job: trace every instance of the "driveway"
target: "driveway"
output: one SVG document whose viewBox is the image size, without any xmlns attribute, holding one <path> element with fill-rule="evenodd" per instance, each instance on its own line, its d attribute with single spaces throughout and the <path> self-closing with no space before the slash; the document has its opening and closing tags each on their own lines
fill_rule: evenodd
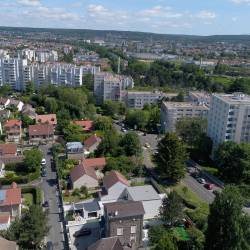
<svg viewBox="0 0 250 250">
<path fill-rule="evenodd" d="M 55 250 L 62 250 L 66 249 L 64 239 L 62 221 L 61 223 L 62 217 L 60 214 L 61 209 L 57 188 L 57 179 L 56 172 L 51 171 L 51 160 L 52 156 L 47 154 L 49 153 L 48 152 L 51 147 L 51 145 L 41 145 L 43 146 L 39 146 L 40 150 L 43 152 L 43 156 L 46 160 L 46 163 L 47 177 L 43 177 L 40 186 L 44 193 L 44 200 L 49 202 L 48 217 L 48 224 L 50 228 L 49 232 L 47 236 L 47 242 L 51 241 Z"/>
</svg>

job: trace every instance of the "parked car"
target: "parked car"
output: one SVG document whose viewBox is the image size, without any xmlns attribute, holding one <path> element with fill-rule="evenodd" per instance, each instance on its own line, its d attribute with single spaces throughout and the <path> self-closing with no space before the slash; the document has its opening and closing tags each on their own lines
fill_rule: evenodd
<svg viewBox="0 0 250 250">
<path fill-rule="evenodd" d="M 82 228 L 84 229 L 80 229 L 80 230 L 75 232 L 73 236 L 75 237 L 86 236 L 91 234 L 91 229 L 87 228 Z"/>
<path fill-rule="evenodd" d="M 200 175 L 199 174 L 199 173 L 195 171 L 196 172 L 192 172 L 191 175 L 193 177 L 196 179 L 198 179 Z"/>
<path fill-rule="evenodd" d="M 41 205 L 44 207 L 48 208 L 49 206 L 49 205 L 48 201 L 46 201 Z"/>
<path fill-rule="evenodd" d="M 41 177 L 42 175 L 42 177 L 46 177 L 47 176 L 47 172 L 46 169 L 42 169 Z"/>
<path fill-rule="evenodd" d="M 46 165 L 46 159 L 44 157 L 41 162 L 41 165 Z"/>
<path fill-rule="evenodd" d="M 54 248 L 53 249 L 53 244 L 50 240 L 48 243 L 47 241 L 47 250 L 53 250 Z"/>
<path fill-rule="evenodd" d="M 205 179 L 202 178 L 198 178 L 197 181 L 202 184 L 206 184 L 206 183 Z"/>
<path fill-rule="evenodd" d="M 209 183 L 206 183 L 204 186 L 206 189 L 211 190 L 213 189 L 213 184 Z"/>
</svg>

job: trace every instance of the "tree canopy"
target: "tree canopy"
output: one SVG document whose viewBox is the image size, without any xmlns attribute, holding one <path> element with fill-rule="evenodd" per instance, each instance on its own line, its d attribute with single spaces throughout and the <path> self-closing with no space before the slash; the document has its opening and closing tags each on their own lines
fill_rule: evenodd
<svg viewBox="0 0 250 250">
<path fill-rule="evenodd" d="M 216 195 L 214 202 L 210 206 L 210 213 L 208 217 L 208 226 L 206 234 L 206 238 L 205 247 L 206 250 L 241 250 L 250 249 L 250 238 L 249 229 L 250 227 L 249 218 L 244 215 L 242 211 L 242 200 L 239 192 L 235 186 L 229 186 L 224 189 L 222 193 Z"/>
<path fill-rule="evenodd" d="M 28 171 L 29 172 L 35 172 L 40 166 L 42 158 L 42 153 L 39 149 L 33 148 L 34 149 L 24 151 L 24 163 L 25 167 Z"/>
<path fill-rule="evenodd" d="M 167 133 L 163 139 L 159 142 L 158 147 L 158 153 L 155 158 L 155 161 L 160 172 L 163 176 L 176 182 L 183 178 L 185 174 L 185 161 L 188 159 L 187 156 L 186 148 L 175 133 Z"/>
</svg>

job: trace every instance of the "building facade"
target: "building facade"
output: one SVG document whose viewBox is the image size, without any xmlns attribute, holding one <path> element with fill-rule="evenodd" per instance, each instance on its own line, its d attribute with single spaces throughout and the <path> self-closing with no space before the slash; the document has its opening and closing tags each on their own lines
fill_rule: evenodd
<svg viewBox="0 0 250 250">
<path fill-rule="evenodd" d="M 175 126 L 177 121 L 184 118 L 189 118 L 196 117 L 207 118 L 209 109 L 206 105 L 187 102 L 163 102 L 161 106 L 161 116 L 160 114 L 161 120 L 161 128 L 164 133 L 168 132 L 172 132 L 175 131 Z"/>
<path fill-rule="evenodd" d="M 208 119 L 208 129 L 207 134 L 213 141 L 214 150 L 218 145 L 226 141 L 243 142 L 250 142 L 250 96 L 239 93 L 232 94 L 213 94 L 212 97 Z"/>
</svg>

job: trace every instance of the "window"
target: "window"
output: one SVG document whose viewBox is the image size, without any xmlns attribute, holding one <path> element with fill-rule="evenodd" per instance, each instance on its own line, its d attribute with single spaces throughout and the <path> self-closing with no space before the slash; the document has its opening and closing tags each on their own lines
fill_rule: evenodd
<svg viewBox="0 0 250 250">
<path fill-rule="evenodd" d="M 119 236 L 123 235 L 123 228 L 117 228 L 117 236 Z"/>
<path fill-rule="evenodd" d="M 135 234 L 136 232 L 136 226 L 131 226 L 131 234 Z"/>
<path fill-rule="evenodd" d="M 136 241 L 136 236 L 134 235 L 132 236 L 130 236 L 130 242 L 131 242 L 135 243 Z"/>
</svg>

